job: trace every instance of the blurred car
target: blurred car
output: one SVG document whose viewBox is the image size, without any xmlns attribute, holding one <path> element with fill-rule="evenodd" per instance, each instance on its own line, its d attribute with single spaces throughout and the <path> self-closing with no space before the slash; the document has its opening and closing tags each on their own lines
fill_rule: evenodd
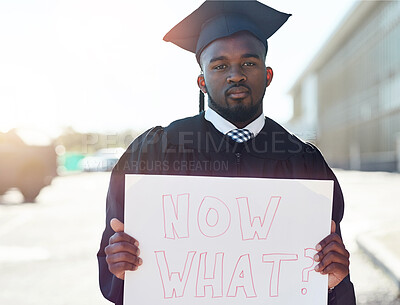
<svg viewBox="0 0 400 305">
<path fill-rule="evenodd" d="M 54 177 L 57 176 L 57 155 L 51 140 L 44 135 L 30 130 L 24 130 L 14 129 L 4 133 L 0 132 L 0 196 L 11 188 L 18 188 L 23 195 L 26 202 L 34 202 L 43 187 L 49 185 Z"/>
<path fill-rule="evenodd" d="M 92 155 L 87 156 L 79 161 L 79 166 L 82 170 L 86 172 L 111 171 L 122 155 L 126 151 L 122 148 L 118 147 L 119 148 L 107 148 L 101 149 Z"/>
</svg>

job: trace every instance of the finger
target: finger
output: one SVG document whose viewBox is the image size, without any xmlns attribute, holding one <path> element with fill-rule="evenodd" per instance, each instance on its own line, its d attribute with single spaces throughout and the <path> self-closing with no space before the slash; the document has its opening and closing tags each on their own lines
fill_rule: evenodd
<svg viewBox="0 0 400 305">
<path fill-rule="evenodd" d="M 123 223 L 119 220 L 117 218 L 112 218 L 114 219 L 111 219 L 110 224 L 111 228 L 115 231 L 113 232 L 123 232 L 124 230 L 124 223 Z"/>
<path fill-rule="evenodd" d="M 339 264 L 343 266 L 348 269 L 349 265 L 349 261 L 347 257 L 336 252 L 329 252 L 315 268 L 315 271 L 320 272 L 324 274 L 327 273 L 325 269 L 330 265 L 333 264 Z"/>
<path fill-rule="evenodd" d="M 117 232 L 111 236 L 109 240 L 109 244 L 119 243 L 120 242 L 127 242 L 137 247 L 139 246 L 139 242 L 134 238 L 127 234 L 123 232 Z"/>
<path fill-rule="evenodd" d="M 114 254 L 106 256 L 106 260 L 109 265 L 116 264 L 123 262 L 125 262 L 133 265 L 138 266 L 142 265 L 143 261 L 140 257 L 137 256 L 127 252 L 119 252 Z"/>
<path fill-rule="evenodd" d="M 347 251 L 342 243 L 339 243 L 335 241 L 333 241 L 327 245 L 319 252 L 314 255 L 314 260 L 318 262 L 319 261 L 321 261 L 324 257 L 326 255 L 330 252 L 336 252 L 348 258 L 350 257 L 350 253 Z"/>
<path fill-rule="evenodd" d="M 125 262 L 120 262 L 118 263 L 117 263 L 109 265 L 109 271 L 117 277 L 121 279 L 125 279 L 124 278 L 125 271 L 134 271 L 138 269 L 138 266 Z"/>
<path fill-rule="evenodd" d="M 323 271 L 320 271 L 320 273 L 324 275 L 325 274 L 334 275 L 339 281 L 337 282 L 339 282 L 345 278 L 349 273 L 349 269 L 346 266 L 339 263 L 332 263 L 326 267 Z"/>
<path fill-rule="evenodd" d="M 335 233 L 336 231 L 336 224 L 332 219 L 331 221 L 331 233 Z"/>
<path fill-rule="evenodd" d="M 132 244 L 128 242 L 116 242 L 118 243 L 113 243 L 108 245 L 105 249 L 105 253 L 106 255 L 110 255 L 115 253 L 124 252 L 130 253 L 133 255 L 138 256 L 140 255 L 140 251 L 139 248 Z"/>
<path fill-rule="evenodd" d="M 343 244 L 343 242 L 340 236 L 336 233 L 332 233 L 329 235 L 317 244 L 315 248 L 318 251 L 320 251 L 330 243 L 333 242 L 337 242 L 341 244 Z"/>
</svg>

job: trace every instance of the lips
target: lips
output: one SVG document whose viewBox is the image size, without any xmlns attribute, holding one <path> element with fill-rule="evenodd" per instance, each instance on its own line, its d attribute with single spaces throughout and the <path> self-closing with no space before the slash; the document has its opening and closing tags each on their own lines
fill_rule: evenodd
<svg viewBox="0 0 400 305">
<path fill-rule="evenodd" d="M 227 96 L 231 97 L 232 98 L 244 98 L 248 96 L 249 94 L 249 90 L 246 88 L 242 86 L 238 87 L 235 87 L 231 88 L 226 92 Z"/>
</svg>

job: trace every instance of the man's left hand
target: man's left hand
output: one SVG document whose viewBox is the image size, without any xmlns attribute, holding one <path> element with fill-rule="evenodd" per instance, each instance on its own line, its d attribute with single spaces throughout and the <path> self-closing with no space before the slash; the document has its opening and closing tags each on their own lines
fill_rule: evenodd
<svg viewBox="0 0 400 305">
<path fill-rule="evenodd" d="M 340 236 L 336 232 L 336 224 L 332 219 L 331 228 L 331 234 L 325 238 L 316 246 L 316 250 L 319 251 L 314 257 L 314 260 L 319 263 L 314 269 L 322 274 L 328 274 L 328 287 L 333 288 L 339 284 L 349 273 L 349 258 L 350 254 L 346 249 Z"/>
</svg>

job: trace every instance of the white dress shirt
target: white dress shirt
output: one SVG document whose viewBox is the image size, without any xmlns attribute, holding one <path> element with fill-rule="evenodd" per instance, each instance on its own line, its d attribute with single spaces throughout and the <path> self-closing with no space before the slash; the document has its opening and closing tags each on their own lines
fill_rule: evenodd
<svg viewBox="0 0 400 305">
<path fill-rule="evenodd" d="M 212 109 L 208 108 L 205 112 L 205 119 L 213 124 L 216 129 L 222 133 L 225 134 L 234 129 L 239 129 L 235 125 L 228 121 Z M 265 118 L 263 112 L 259 117 L 243 128 L 247 129 L 256 137 L 260 131 L 261 131 L 264 126 L 265 122 Z"/>
</svg>

